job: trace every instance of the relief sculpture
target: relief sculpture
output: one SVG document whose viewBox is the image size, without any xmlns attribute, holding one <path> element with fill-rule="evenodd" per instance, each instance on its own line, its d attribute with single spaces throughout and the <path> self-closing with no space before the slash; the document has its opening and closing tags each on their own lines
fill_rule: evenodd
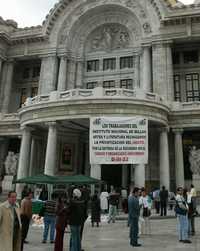
<svg viewBox="0 0 200 251">
<path fill-rule="evenodd" d="M 190 151 L 189 155 L 190 169 L 192 173 L 192 174 L 196 175 L 200 175 L 200 149 L 196 149 L 196 146 L 193 146 Z"/>
<path fill-rule="evenodd" d="M 121 27 L 113 25 L 114 26 L 108 25 L 106 26 L 105 26 L 99 30 L 95 34 L 91 40 L 91 50 L 111 50 L 119 48 L 124 48 L 128 46 L 129 44 L 130 39 L 129 35 L 127 31 Z"/>
</svg>

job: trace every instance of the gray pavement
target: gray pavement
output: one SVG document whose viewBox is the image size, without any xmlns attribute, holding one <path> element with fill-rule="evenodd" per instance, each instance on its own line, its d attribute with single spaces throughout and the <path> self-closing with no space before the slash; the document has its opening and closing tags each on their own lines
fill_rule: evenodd
<svg viewBox="0 0 200 251">
<path fill-rule="evenodd" d="M 130 250 L 153 251 L 200 251 L 200 216 L 196 220 L 196 235 L 191 237 L 192 244 L 187 244 L 179 243 L 178 240 L 176 228 L 176 218 L 161 219 L 159 218 L 151 220 L 151 235 L 141 235 L 139 241 L 142 245 L 142 247 L 134 248 L 129 245 L 129 230 L 127 224 L 125 220 L 120 220 L 115 223 L 110 223 L 102 222 L 100 228 L 92 228 L 89 220 L 85 225 L 83 242 L 83 247 L 85 251 L 132 251 Z M 29 244 L 25 244 L 24 251 L 54 251 L 54 245 L 49 243 L 45 244 L 41 243 L 42 238 L 42 234 L 43 228 L 41 227 L 31 226 L 30 231 L 28 237 Z M 69 250 L 69 240 L 70 234 L 66 232 L 65 237 L 64 251 Z"/>
</svg>

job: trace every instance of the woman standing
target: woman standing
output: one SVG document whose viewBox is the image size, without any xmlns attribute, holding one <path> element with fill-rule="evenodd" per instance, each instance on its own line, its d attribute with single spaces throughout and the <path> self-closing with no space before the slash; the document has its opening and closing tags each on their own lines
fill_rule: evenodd
<svg viewBox="0 0 200 251">
<path fill-rule="evenodd" d="M 151 233 L 150 218 L 149 218 L 151 214 L 152 202 L 151 197 L 148 195 L 147 194 L 145 190 L 144 191 L 143 189 L 142 194 L 140 198 L 140 204 L 142 208 L 142 216 L 144 220 L 144 221 L 141 226 L 141 233 L 144 234 L 149 234 Z"/>
<path fill-rule="evenodd" d="M 66 225 L 67 227 L 68 214 L 68 210 L 65 204 L 63 199 L 60 197 L 59 196 L 56 206 L 56 227 L 55 225 L 56 231 L 56 235 L 55 242 L 54 251 L 63 251 L 63 241 L 65 229 Z"/>
<path fill-rule="evenodd" d="M 95 222 L 98 228 L 99 226 L 101 211 L 100 204 L 100 200 L 97 195 L 98 194 L 96 194 L 92 196 L 91 201 L 91 219 L 92 227 L 94 227 L 94 224 Z"/>
</svg>

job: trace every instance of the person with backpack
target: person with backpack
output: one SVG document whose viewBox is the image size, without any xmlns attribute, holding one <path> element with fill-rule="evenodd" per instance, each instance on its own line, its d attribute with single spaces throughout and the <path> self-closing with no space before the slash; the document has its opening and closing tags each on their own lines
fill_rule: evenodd
<svg viewBox="0 0 200 251">
<path fill-rule="evenodd" d="M 191 242 L 188 237 L 188 207 L 187 203 L 184 198 L 183 195 L 183 189 L 182 187 L 178 187 L 177 189 L 176 202 L 175 211 L 178 221 L 178 226 L 179 242 L 186 243 L 190 244 Z"/>
</svg>

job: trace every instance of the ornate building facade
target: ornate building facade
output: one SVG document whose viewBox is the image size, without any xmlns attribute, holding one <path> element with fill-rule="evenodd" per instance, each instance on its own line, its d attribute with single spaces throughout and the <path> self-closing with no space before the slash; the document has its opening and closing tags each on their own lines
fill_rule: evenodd
<svg viewBox="0 0 200 251">
<path fill-rule="evenodd" d="M 183 185 L 191 181 L 192 176 L 189 166 L 188 156 L 191 146 L 200 147 L 200 25 L 200 5 L 197 0 L 195 5 L 186 6 L 175 0 L 60 0 L 49 13 L 41 26 L 19 29 L 14 21 L 0 19 L 0 159 L 2 167 L 9 151 L 19 154 L 18 169 L 17 174 L 18 178 L 40 173 L 50 174 L 48 175 L 81 173 L 105 180 L 110 184 L 121 186 L 126 186 L 131 181 L 138 185 L 153 187 L 163 185 L 170 189 L 174 189 L 176 185 Z M 89 165 L 89 118 L 95 116 L 141 116 L 149 119 L 149 159 L 147 165 Z"/>
</svg>

